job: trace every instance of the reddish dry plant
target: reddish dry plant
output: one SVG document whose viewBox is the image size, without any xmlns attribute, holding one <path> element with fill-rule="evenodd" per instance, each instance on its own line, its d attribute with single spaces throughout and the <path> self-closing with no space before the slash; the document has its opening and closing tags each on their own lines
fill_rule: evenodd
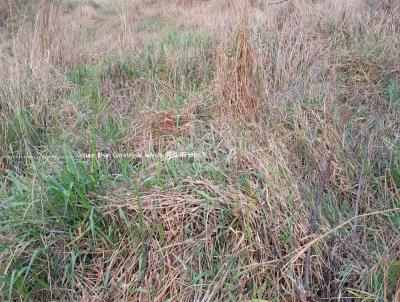
<svg viewBox="0 0 400 302">
<path fill-rule="evenodd" d="M 222 101 L 219 107 L 219 113 L 224 116 L 229 115 L 236 119 L 240 119 L 246 121 L 253 120 L 256 109 L 259 107 L 260 97 L 257 88 L 255 77 L 256 64 L 254 51 L 250 36 L 248 16 L 248 8 L 241 19 L 236 31 L 234 43 L 229 49 L 223 45 L 219 46 L 217 57 L 217 88 L 222 95 Z"/>
<path fill-rule="evenodd" d="M 171 135 L 177 135 L 184 133 L 190 120 L 189 114 L 185 113 L 181 114 L 171 110 L 166 112 L 155 113 L 151 119 L 151 131 L 152 135 L 157 137 Z"/>
<path fill-rule="evenodd" d="M 187 109 L 180 111 L 169 110 L 165 112 L 145 113 L 140 123 L 134 125 L 130 136 L 125 143 L 139 153 L 145 152 L 174 150 L 176 141 L 187 135 L 192 135 L 196 121 L 192 118 L 190 109 Z"/>
</svg>

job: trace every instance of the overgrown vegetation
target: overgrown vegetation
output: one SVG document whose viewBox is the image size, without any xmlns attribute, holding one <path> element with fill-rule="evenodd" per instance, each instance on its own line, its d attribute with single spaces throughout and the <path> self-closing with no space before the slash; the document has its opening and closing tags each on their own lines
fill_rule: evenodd
<svg viewBox="0 0 400 302">
<path fill-rule="evenodd" d="M 398 301 L 400 297 L 400 39 L 400 7 L 398 1 L 318 1 L 292 0 L 284 2 L 236 0 L 180 1 L 44 1 L 8 1 L 0 5 L 1 49 L 0 74 L 0 301 Z"/>
</svg>

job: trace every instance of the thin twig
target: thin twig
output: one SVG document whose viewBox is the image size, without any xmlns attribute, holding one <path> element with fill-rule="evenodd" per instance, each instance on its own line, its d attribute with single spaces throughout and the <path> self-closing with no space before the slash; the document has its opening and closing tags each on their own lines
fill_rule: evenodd
<svg viewBox="0 0 400 302">
<path fill-rule="evenodd" d="M 364 160 L 362 165 L 361 170 L 359 177 L 357 193 L 355 206 L 354 209 L 354 218 L 355 216 L 354 223 L 352 229 L 352 241 L 355 242 L 356 238 L 356 234 L 358 222 L 359 209 L 361 196 L 363 181 L 364 168 L 364 164 L 365 160 Z"/>
<path fill-rule="evenodd" d="M 282 1 L 271 3 L 268 4 L 268 6 L 276 5 L 281 4 L 285 2 L 288 2 L 290 0 L 282 0 Z"/>
<path fill-rule="evenodd" d="M 324 170 L 320 174 L 320 180 L 321 180 L 319 188 L 317 192 L 317 196 L 315 200 L 313 208 L 311 209 L 310 226 L 308 234 L 310 236 L 314 234 L 316 230 L 316 227 L 318 215 L 321 205 L 324 190 L 325 190 L 329 182 L 330 177 L 331 173 L 331 165 L 333 158 L 333 153 L 331 153 L 328 158 L 326 166 Z M 312 251 L 311 246 L 307 250 L 304 265 L 304 276 L 303 280 L 305 289 L 308 293 L 310 290 L 311 262 Z"/>
</svg>

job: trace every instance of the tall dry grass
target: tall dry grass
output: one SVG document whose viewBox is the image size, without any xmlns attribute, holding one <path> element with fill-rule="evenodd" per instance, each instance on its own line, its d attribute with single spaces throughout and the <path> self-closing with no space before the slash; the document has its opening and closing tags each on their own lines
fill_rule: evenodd
<svg viewBox="0 0 400 302">
<path fill-rule="evenodd" d="M 233 40 L 226 43 L 222 42 L 217 51 L 216 76 L 216 91 L 221 94 L 224 100 L 220 106 L 221 114 L 227 114 L 237 119 L 242 119 L 247 120 L 254 116 L 256 110 L 262 107 L 260 94 L 256 76 L 256 60 L 250 35 L 249 22 L 249 6 L 244 6 L 242 15 L 238 18 Z"/>
</svg>

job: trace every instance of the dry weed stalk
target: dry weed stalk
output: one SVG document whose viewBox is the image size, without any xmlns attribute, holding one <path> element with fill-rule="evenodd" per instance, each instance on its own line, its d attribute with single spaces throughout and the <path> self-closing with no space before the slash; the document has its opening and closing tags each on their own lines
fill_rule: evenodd
<svg viewBox="0 0 400 302">
<path fill-rule="evenodd" d="M 221 92 L 222 102 L 219 108 L 219 113 L 224 116 L 229 115 L 237 119 L 247 121 L 254 119 L 256 110 L 260 108 L 260 94 L 257 89 L 256 76 L 256 60 L 253 46 L 250 35 L 249 20 L 249 6 L 246 4 L 243 14 L 239 19 L 235 33 L 234 43 L 229 43 L 221 44 L 217 51 L 217 68 L 216 72 L 217 84 L 217 89 Z"/>
<path fill-rule="evenodd" d="M 209 0 L 178 0 L 177 3 L 178 6 L 190 7 L 192 6 L 199 5 L 201 3 L 209 2 Z"/>
</svg>

